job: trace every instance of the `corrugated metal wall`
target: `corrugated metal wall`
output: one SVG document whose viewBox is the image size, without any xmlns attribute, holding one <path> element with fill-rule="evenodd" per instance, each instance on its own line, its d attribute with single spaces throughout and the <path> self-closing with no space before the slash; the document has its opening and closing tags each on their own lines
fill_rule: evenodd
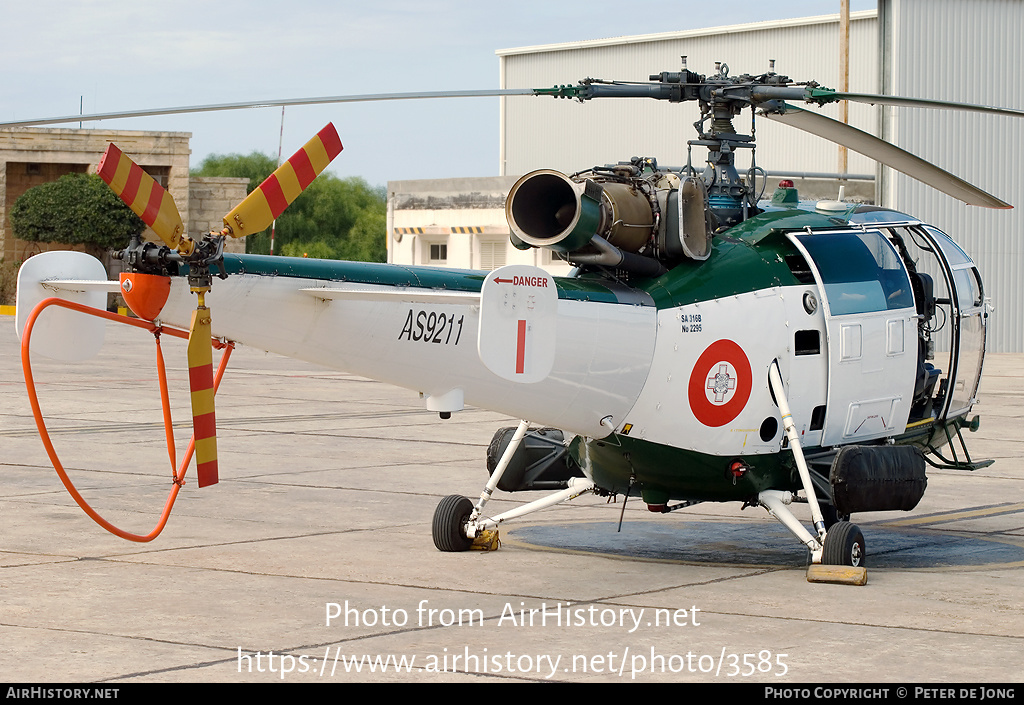
<svg viewBox="0 0 1024 705">
<path fill-rule="evenodd" d="M 815 18 L 623 38 L 606 41 L 500 51 L 502 87 L 544 87 L 575 82 L 585 77 L 646 81 L 651 74 L 680 69 L 680 55 L 687 55 L 689 70 L 713 75 L 715 61 L 726 61 L 733 75 L 748 73 L 756 75 L 768 71 L 770 58 L 776 60 L 776 71 L 795 80 L 815 80 L 828 87 L 837 87 L 839 69 L 838 16 Z M 659 101 L 605 99 L 586 102 L 527 97 L 504 99 L 502 116 L 503 174 L 521 174 L 537 168 L 552 168 L 569 172 L 639 156 L 655 156 L 661 164 L 680 165 L 686 163 L 686 141 L 697 137 L 692 124 L 700 117 L 696 104 L 670 104 Z M 828 142 L 761 119 L 756 123 L 757 163 L 770 171 L 837 172 L 837 148 Z M 877 20 L 874 11 L 853 13 L 851 24 L 851 91 L 877 92 L 878 70 Z M 869 106 L 854 106 L 850 112 L 851 124 L 877 135 L 877 110 Z M 874 174 L 874 163 L 859 155 L 850 154 L 849 173 Z M 738 131 L 750 133 L 749 111 L 733 121 Z M 700 169 L 706 153 L 703 148 L 694 148 L 693 163 Z M 736 163 L 742 173 L 750 164 L 750 156 L 741 154 Z M 825 113 L 838 118 L 838 107 L 832 106 Z"/>
<path fill-rule="evenodd" d="M 898 173 L 883 176 L 883 203 L 930 221 L 958 241 L 978 265 L 995 309 L 989 328 L 989 351 L 1024 352 L 1024 166 L 1024 119 L 979 114 L 904 108 L 887 111 L 884 135 L 893 142 L 1016 206 L 1012 211 L 1000 211 L 968 206 Z M 888 47 L 881 74 L 882 92 L 1024 109 L 1024 83 L 1019 75 L 1024 62 L 1024 3 L 1019 0 L 879 0 L 880 19 Z"/>
</svg>

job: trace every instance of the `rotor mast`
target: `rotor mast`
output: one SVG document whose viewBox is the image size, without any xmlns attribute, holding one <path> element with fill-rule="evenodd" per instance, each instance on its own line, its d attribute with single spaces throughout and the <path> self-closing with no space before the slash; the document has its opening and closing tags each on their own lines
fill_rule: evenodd
<svg viewBox="0 0 1024 705">
<path fill-rule="evenodd" d="M 805 88 L 793 85 L 789 78 L 775 73 L 773 60 L 769 72 L 758 76 L 748 75 L 730 76 L 728 64 L 716 62 L 714 75 L 706 76 L 688 70 L 683 55 L 681 72 L 661 72 L 649 77 L 650 83 L 612 82 L 589 78 L 583 80 L 576 86 L 558 86 L 538 93 L 561 98 L 575 98 L 581 101 L 607 97 L 650 98 L 672 102 L 697 101 L 701 110 L 701 117 L 694 125 L 699 137 L 688 142 L 689 146 L 702 146 L 708 149 L 705 168 L 701 175 L 709 194 L 709 206 L 722 226 L 730 227 L 756 212 L 756 196 L 752 179 L 740 177 L 735 164 L 737 149 L 755 149 L 754 135 L 742 134 L 736 130 L 732 120 L 748 107 L 777 112 L 784 111 L 784 99 L 804 100 L 806 95 Z"/>
</svg>

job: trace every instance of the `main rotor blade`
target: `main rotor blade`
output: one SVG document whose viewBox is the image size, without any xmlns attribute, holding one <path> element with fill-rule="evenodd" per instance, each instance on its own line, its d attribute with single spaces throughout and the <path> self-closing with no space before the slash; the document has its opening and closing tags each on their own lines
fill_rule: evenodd
<svg viewBox="0 0 1024 705">
<path fill-rule="evenodd" d="M 203 487 L 218 483 L 217 443 L 214 398 L 214 381 L 212 364 L 211 321 L 209 309 L 201 302 L 193 313 L 187 348 L 188 361 L 198 486 Z"/>
<path fill-rule="evenodd" d="M 115 145 L 110 142 L 97 167 L 97 173 L 128 206 L 137 215 L 172 249 L 177 248 L 184 231 L 183 222 L 172 196 L 158 183 L 138 165 Z"/>
<path fill-rule="evenodd" d="M 939 109 L 949 109 L 979 112 L 1018 117 L 1024 117 L 1024 110 L 966 103 L 875 94 L 839 92 L 821 88 L 807 90 L 806 101 L 822 104 L 844 100 L 872 104 Z"/>
<path fill-rule="evenodd" d="M 1012 208 L 1012 206 L 946 171 L 908 152 L 866 132 L 814 112 L 786 104 L 784 113 L 770 113 L 763 116 L 769 119 L 786 124 L 844 146 L 905 174 L 957 199 L 967 204 L 993 208 Z"/>
<path fill-rule="evenodd" d="M 271 107 L 360 102 L 444 98 L 464 98 L 521 95 L 537 95 L 535 89 L 483 89 L 479 90 L 439 91 L 369 94 L 291 99 L 283 99 L 162 108 L 145 110 L 126 111 L 0 122 L 0 127 L 24 127 L 66 123 L 177 114 Z"/>
<path fill-rule="evenodd" d="M 248 196 L 224 217 L 225 230 L 233 237 L 241 237 L 265 230 L 327 166 L 342 151 L 343 147 L 333 123 L 328 124 L 276 170 Z"/>
</svg>

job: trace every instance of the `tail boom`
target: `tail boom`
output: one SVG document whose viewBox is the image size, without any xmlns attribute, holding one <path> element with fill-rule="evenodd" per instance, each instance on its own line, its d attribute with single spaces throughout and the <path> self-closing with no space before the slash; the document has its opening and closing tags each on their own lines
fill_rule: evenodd
<svg viewBox="0 0 1024 705">
<path fill-rule="evenodd" d="M 551 371 L 536 381 L 512 382 L 493 373 L 480 358 L 481 305 L 478 297 L 485 273 L 353 263 L 301 260 L 282 267 L 285 259 L 244 256 L 225 263 L 236 271 L 208 294 L 211 308 L 218 310 L 213 333 L 247 345 L 375 379 L 422 393 L 432 411 L 458 411 L 464 403 L 593 437 L 605 437 L 609 431 L 607 417 L 617 424 L 632 406 L 646 378 L 654 348 L 656 312 L 653 306 L 618 300 L 614 294 L 583 296 L 560 288 L 554 315 Z M 163 321 L 186 326 L 192 311 L 186 282 L 176 279 L 161 317 Z"/>
</svg>

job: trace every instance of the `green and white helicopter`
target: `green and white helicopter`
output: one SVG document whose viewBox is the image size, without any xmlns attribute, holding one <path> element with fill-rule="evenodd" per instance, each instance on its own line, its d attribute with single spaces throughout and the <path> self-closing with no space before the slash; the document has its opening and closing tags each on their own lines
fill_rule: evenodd
<svg viewBox="0 0 1024 705">
<path fill-rule="evenodd" d="M 507 197 L 506 213 L 516 248 L 547 248 L 576 267 L 566 278 L 523 264 L 482 272 L 423 267 L 223 254 L 224 239 L 262 230 L 342 148 L 330 125 L 225 218 L 225 230 L 190 239 L 168 195 L 115 147 L 106 154 L 99 172 L 165 243 L 134 242 L 117 255 L 126 265 L 120 282 L 109 282 L 99 261 L 79 253 L 46 253 L 27 260 L 19 277 L 17 325 L 25 349 L 34 330 L 34 350 L 69 361 L 89 356 L 101 346 L 103 320 L 67 310 L 39 314 L 57 298 L 102 310 L 108 290 L 120 290 L 141 319 L 190 329 L 189 359 L 201 486 L 217 481 L 210 336 L 348 371 L 417 391 L 442 418 L 471 404 L 522 419 L 518 427 L 498 430 L 487 457 L 491 476 L 478 500 L 449 495 L 436 508 L 432 529 L 435 546 L 442 551 L 465 551 L 505 522 L 584 494 L 638 496 L 653 512 L 668 512 L 708 501 L 763 506 L 809 550 L 812 565 L 863 569 L 866 553 L 863 533 L 848 520 L 853 513 L 913 509 L 926 489 L 926 466 L 974 468 L 961 434 L 975 401 L 985 352 L 987 309 L 981 277 L 972 260 L 949 236 L 903 212 L 836 201 L 802 203 L 786 181 L 763 201 L 764 171 L 737 172 L 735 154 L 755 143 L 732 125 L 744 109 L 847 146 L 970 204 L 1003 209 L 1009 204 L 882 140 L 796 104 L 845 100 L 1023 115 L 1022 111 L 905 98 L 836 92 L 771 72 L 757 76 L 701 75 L 685 69 L 633 83 L 592 80 L 546 89 L 357 96 L 140 111 L 137 115 L 270 105 L 472 95 L 532 94 L 574 99 L 647 98 L 699 104 L 698 138 L 689 143 L 709 150 L 704 168 L 664 168 L 648 157 L 567 175 L 544 169 L 521 177 Z M 544 498 L 492 516 L 485 509 L 495 488 L 546 491 Z M 789 509 L 794 502 L 808 502 L 814 526 L 806 528 Z M 48 121 L 114 118 L 111 114 Z"/>
</svg>

